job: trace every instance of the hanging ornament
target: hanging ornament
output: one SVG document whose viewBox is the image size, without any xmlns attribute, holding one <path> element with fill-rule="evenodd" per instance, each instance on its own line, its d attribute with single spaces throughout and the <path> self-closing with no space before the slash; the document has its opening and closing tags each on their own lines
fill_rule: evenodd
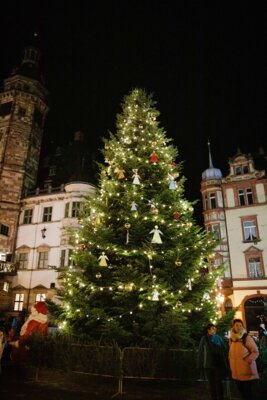
<svg viewBox="0 0 267 400">
<path fill-rule="evenodd" d="M 128 136 L 127 135 L 124 139 L 124 142 L 127 144 L 131 144 L 132 142 L 131 138 Z"/>
<path fill-rule="evenodd" d="M 149 201 L 150 207 L 151 205 L 150 213 L 154 215 L 158 215 L 159 211 L 156 206 L 156 205 L 153 199 Z"/>
<path fill-rule="evenodd" d="M 151 155 L 150 162 L 154 163 L 158 163 L 159 159 L 158 161 L 158 157 L 154 151 L 153 151 Z"/>
<path fill-rule="evenodd" d="M 159 230 L 157 225 L 155 225 L 155 229 L 151 230 L 150 233 L 150 234 L 153 233 L 153 236 L 151 242 L 152 243 L 162 244 L 162 240 L 161 239 L 160 234 L 164 234 Z"/>
<path fill-rule="evenodd" d="M 179 176 L 179 172 L 175 171 L 176 172 L 172 172 L 172 175 L 174 179 L 178 178 Z"/>
<path fill-rule="evenodd" d="M 169 163 L 169 164 L 172 169 L 176 167 L 176 164 L 174 160 L 171 160 Z"/>
<path fill-rule="evenodd" d="M 175 263 L 176 266 L 179 267 L 183 264 L 182 263 L 180 260 L 176 260 Z"/>
<path fill-rule="evenodd" d="M 179 220 L 181 216 L 181 213 L 178 211 L 174 211 L 172 215 L 173 219 L 175 220 Z"/>
<path fill-rule="evenodd" d="M 102 252 L 102 255 L 98 258 L 99 262 L 99 266 L 105 266 L 105 268 L 108 264 L 107 265 L 107 260 L 109 260 L 107 256 L 106 257 L 105 252 Z"/>
<path fill-rule="evenodd" d="M 192 282 L 190 278 L 188 280 L 188 287 L 191 292 L 192 289 Z"/>
<path fill-rule="evenodd" d="M 140 176 L 138 174 L 138 169 L 133 169 L 134 175 L 132 177 L 134 178 L 133 183 L 135 185 L 140 185 L 140 179 L 139 181 Z"/>
<path fill-rule="evenodd" d="M 156 207 L 157 206 L 151 205 L 151 211 L 150 209 L 151 214 L 156 215 L 158 215 L 159 211 Z"/>
<path fill-rule="evenodd" d="M 126 234 L 126 242 L 124 243 L 128 244 L 129 242 L 129 230 L 131 226 L 129 223 L 125 223 L 124 227 L 125 227 L 127 231 Z"/>
<path fill-rule="evenodd" d="M 91 216 L 91 220 L 93 224 L 98 225 L 96 224 L 100 224 L 100 217 L 95 213 L 94 212 Z"/>
<path fill-rule="evenodd" d="M 133 201 L 131 204 L 131 211 L 137 211 L 137 204 Z"/>
<path fill-rule="evenodd" d="M 182 307 L 182 302 L 181 301 L 177 301 L 176 306 L 177 307 Z"/>
<path fill-rule="evenodd" d="M 117 172 L 117 179 L 120 180 L 125 178 L 125 170 L 123 168 L 119 167 L 117 167 L 114 171 L 116 174 Z"/>
<path fill-rule="evenodd" d="M 154 289 L 153 292 L 152 301 L 159 301 L 159 293 L 157 289 Z"/>
<path fill-rule="evenodd" d="M 206 293 L 203 294 L 203 299 L 208 300 L 210 299 L 210 294 L 206 292 Z"/>
<path fill-rule="evenodd" d="M 83 243 L 81 243 L 79 247 L 80 250 L 83 251 L 86 249 L 86 245 Z"/>
<path fill-rule="evenodd" d="M 97 272 L 95 276 L 97 279 L 100 279 L 102 276 L 100 272 Z"/>
<path fill-rule="evenodd" d="M 171 174 L 168 174 L 169 189 L 172 190 L 176 190 L 177 188 L 177 184 L 175 180 Z"/>
<path fill-rule="evenodd" d="M 133 288 L 134 284 L 132 283 L 127 283 L 127 285 L 126 283 L 124 287 L 125 289 L 125 290 L 129 292 L 133 290 Z"/>
</svg>

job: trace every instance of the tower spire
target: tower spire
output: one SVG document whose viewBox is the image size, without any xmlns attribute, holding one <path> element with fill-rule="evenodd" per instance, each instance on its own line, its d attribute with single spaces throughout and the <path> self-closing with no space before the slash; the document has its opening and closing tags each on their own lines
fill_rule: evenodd
<svg viewBox="0 0 267 400">
<path fill-rule="evenodd" d="M 213 168 L 213 164 L 212 160 L 210 147 L 210 143 L 209 138 L 207 144 L 208 144 L 209 158 L 209 168 Z"/>
</svg>

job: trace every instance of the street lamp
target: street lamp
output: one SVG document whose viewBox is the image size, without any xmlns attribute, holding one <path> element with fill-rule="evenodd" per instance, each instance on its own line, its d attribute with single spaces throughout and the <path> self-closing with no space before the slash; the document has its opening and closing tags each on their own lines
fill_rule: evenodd
<svg viewBox="0 0 267 400">
<path fill-rule="evenodd" d="M 45 228 L 41 229 L 42 238 L 45 238 L 46 237 L 46 233 L 45 235 L 47 229 L 44 227 Z"/>
</svg>

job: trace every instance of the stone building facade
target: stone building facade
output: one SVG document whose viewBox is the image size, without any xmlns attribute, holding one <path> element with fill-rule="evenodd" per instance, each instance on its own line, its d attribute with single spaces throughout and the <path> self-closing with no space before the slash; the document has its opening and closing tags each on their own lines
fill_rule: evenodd
<svg viewBox="0 0 267 400">
<path fill-rule="evenodd" d="M 219 169 L 213 167 L 211 156 L 209 168 L 202 173 L 201 189 L 203 205 L 204 224 L 206 229 L 213 232 L 215 236 L 220 242 L 215 251 L 214 262 L 215 266 L 224 263 L 225 267 L 225 273 L 220 282 L 223 297 L 222 308 L 223 312 L 234 307 L 238 309 L 236 316 L 243 319 L 250 331 L 258 331 L 260 323 L 267 323 L 267 178 L 265 170 L 256 168 L 253 156 L 239 153 L 229 160 L 230 169 L 229 173 L 225 178 Z M 262 153 L 261 162 L 262 166 L 266 166 L 266 157 Z"/>
<path fill-rule="evenodd" d="M 47 96 L 47 92 L 40 79 L 39 74 L 39 52 L 34 46 L 29 46 L 24 49 L 23 59 L 20 68 L 13 72 L 11 76 L 4 80 L 4 85 L 3 90 L 0 94 L 0 203 L 0 250 L 2 262 L 14 262 L 13 258 L 15 247 L 17 226 L 20 209 L 20 201 L 24 190 L 34 187 L 36 183 L 43 130 L 45 118 L 48 108 L 46 100 Z"/>
</svg>

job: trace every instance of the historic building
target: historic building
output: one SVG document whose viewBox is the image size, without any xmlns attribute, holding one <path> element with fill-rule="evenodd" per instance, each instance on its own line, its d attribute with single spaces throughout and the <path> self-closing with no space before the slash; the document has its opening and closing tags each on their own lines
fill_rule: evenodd
<svg viewBox="0 0 267 400">
<path fill-rule="evenodd" d="M 257 331 L 261 322 L 267 323 L 267 178 L 265 170 L 256 168 L 255 161 L 260 161 L 262 166 L 266 166 L 266 157 L 261 149 L 262 155 L 253 157 L 239 152 L 229 161 L 230 169 L 229 173 L 225 178 L 219 169 L 213 167 L 211 156 L 209 150 L 209 168 L 202 173 L 201 190 L 203 205 L 204 224 L 206 229 L 213 232 L 215 236 L 220 242 L 215 251 L 214 262 L 215 266 L 224 263 L 225 267 L 225 274 L 221 281 L 223 297 L 223 312 L 234 307 L 239 307 L 236 315 L 245 321 L 250 331 Z"/>
<path fill-rule="evenodd" d="M 88 155 L 85 150 L 83 134 L 79 131 L 74 133 L 74 139 L 67 148 L 56 149 L 56 152 L 46 159 L 45 164 L 40 168 L 40 152 L 45 118 L 48 108 L 46 102 L 47 92 L 42 83 L 39 72 L 39 51 L 33 46 L 27 46 L 24 50 L 21 66 L 4 81 L 4 87 L 0 94 L 0 314 L 17 316 L 21 312 L 29 312 L 32 305 L 46 297 L 54 298 L 58 284 L 57 267 L 71 265 L 72 247 L 69 240 L 71 233 L 77 229 L 79 213 L 86 198 L 94 193 L 94 186 L 89 184 L 88 167 Z M 41 181 L 37 182 L 38 174 Z"/>
<path fill-rule="evenodd" d="M 36 183 L 43 130 L 45 117 L 48 109 L 46 101 L 47 92 L 41 81 L 39 73 L 39 52 L 34 46 L 27 46 L 24 50 L 21 66 L 13 72 L 11 76 L 4 80 L 4 87 L 0 94 L 0 207 L 0 251 L 2 261 L 13 262 L 20 206 L 21 197 L 24 190 L 34 187 Z M 1 264 L 0 269 L 5 267 Z"/>
<path fill-rule="evenodd" d="M 72 265 L 71 255 L 73 247 L 70 243 L 70 235 L 73 234 L 78 227 L 78 221 L 79 215 L 86 197 L 94 194 L 94 187 L 88 183 L 80 182 L 71 182 L 60 187 L 41 190 L 37 189 L 34 193 L 30 193 L 21 200 L 21 209 L 17 234 L 16 249 L 17 272 L 11 279 L 6 278 L 6 287 L 9 287 L 9 294 L 6 295 L 6 301 L 1 303 L 3 308 L 5 302 L 5 309 L 16 311 L 29 310 L 31 306 L 38 301 L 43 300 L 47 297 L 54 298 L 55 294 L 55 290 L 58 286 L 58 281 L 59 275 L 57 271 L 59 267 Z"/>
</svg>

